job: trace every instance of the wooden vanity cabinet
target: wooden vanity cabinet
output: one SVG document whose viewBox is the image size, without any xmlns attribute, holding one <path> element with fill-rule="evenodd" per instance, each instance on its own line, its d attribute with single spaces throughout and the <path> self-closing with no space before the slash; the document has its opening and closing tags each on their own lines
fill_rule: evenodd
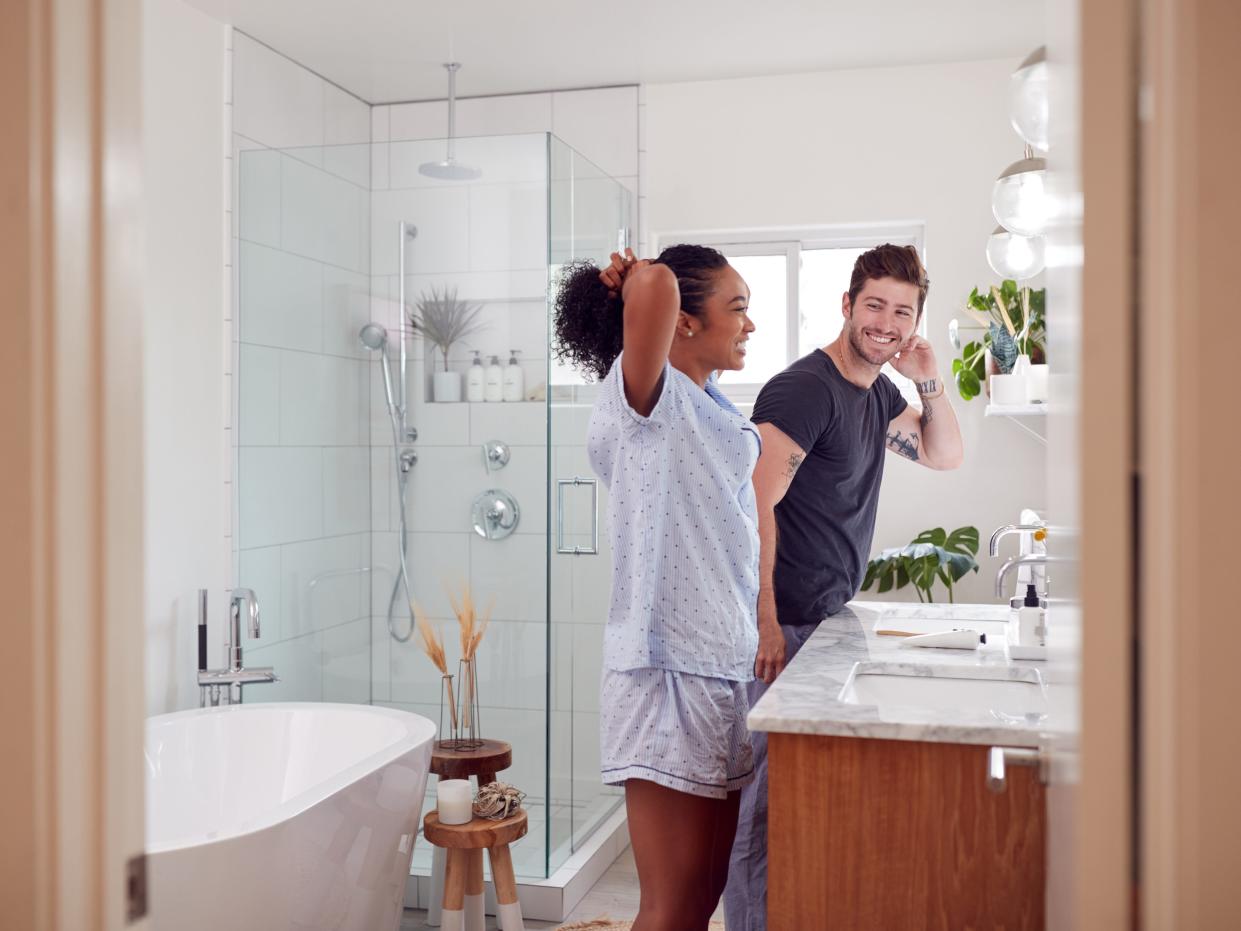
<svg viewBox="0 0 1241 931">
<path fill-rule="evenodd" d="M 1042 929 L 1044 925 L 1045 845 L 1045 791 L 1032 767 L 1008 767 L 1006 792 L 994 794 L 986 787 L 987 746 L 771 733 L 769 739 L 768 931 L 802 931 L 926 929 Z"/>
</svg>

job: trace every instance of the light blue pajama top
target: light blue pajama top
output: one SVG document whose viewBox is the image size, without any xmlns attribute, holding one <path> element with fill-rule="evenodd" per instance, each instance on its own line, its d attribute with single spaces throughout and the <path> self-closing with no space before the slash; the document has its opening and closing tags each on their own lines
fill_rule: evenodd
<svg viewBox="0 0 1241 931">
<path fill-rule="evenodd" d="M 603 382 L 592 412 L 587 441 L 591 465 L 609 491 L 609 531 L 613 562 L 611 599 L 604 641 L 604 666 L 612 670 L 658 668 L 742 682 L 751 680 L 758 642 L 756 617 L 759 547 L 756 502 L 751 478 L 761 449 L 758 431 L 720 392 L 713 376 L 704 390 L 683 373 L 666 363 L 659 398 L 649 417 L 640 415 L 627 404 L 619 356 Z"/>
</svg>

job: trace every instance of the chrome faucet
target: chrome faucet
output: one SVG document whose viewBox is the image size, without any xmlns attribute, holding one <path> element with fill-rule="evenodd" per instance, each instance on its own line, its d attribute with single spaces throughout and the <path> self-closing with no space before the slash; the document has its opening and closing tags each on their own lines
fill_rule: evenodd
<svg viewBox="0 0 1241 931">
<path fill-rule="evenodd" d="M 1010 524 L 999 527 L 992 535 L 990 539 L 989 550 L 990 556 L 997 557 L 1000 539 L 1012 533 L 1046 531 L 1046 524 L 1038 523 L 1036 524 Z"/>
<path fill-rule="evenodd" d="M 1004 595 L 1004 580 L 1010 570 L 1023 565 L 1039 565 L 1044 566 L 1048 563 L 1068 561 L 1066 557 L 1055 556 L 1042 553 L 1031 553 L 1012 557 L 1002 564 L 997 573 L 995 591 L 996 597 L 1001 599 Z M 1044 579 L 1046 589 L 1049 580 Z M 1042 594 L 1046 595 L 1046 591 Z"/>
<path fill-rule="evenodd" d="M 201 660 L 198 675 L 198 683 L 200 687 L 200 706 L 205 705 L 209 694 L 211 706 L 219 705 L 221 696 L 221 687 L 224 687 L 225 703 L 230 704 L 241 701 L 241 687 L 246 684 L 278 682 L 273 667 L 257 667 L 248 669 L 244 667 L 241 643 L 241 620 L 243 611 L 247 618 L 248 635 L 253 639 L 260 635 L 260 613 L 257 598 L 252 589 L 238 588 L 230 591 L 230 611 L 229 638 L 226 642 L 227 668 L 216 670 L 205 669 Z M 200 628 L 205 627 L 206 592 L 200 594 Z"/>
</svg>

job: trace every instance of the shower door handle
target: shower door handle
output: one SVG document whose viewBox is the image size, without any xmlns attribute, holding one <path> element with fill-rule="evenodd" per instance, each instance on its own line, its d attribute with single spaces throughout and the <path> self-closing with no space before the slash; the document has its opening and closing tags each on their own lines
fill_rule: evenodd
<svg viewBox="0 0 1241 931">
<path fill-rule="evenodd" d="M 598 511 L 598 480 L 575 477 L 571 479 L 561 479 L 557 481 L 557 553 L 571 555 L 598 555 L 599 550 L 598 539 L 599 528 Z M 566 546 L 564 540 L 565 534 L 564 530 L 565 490 L 568 486 L 576 487 L 584 485 L 591 488 L 591 497 L 592 527 L 591 533 L 592 541 L 590 547 Z"/>
</svg>

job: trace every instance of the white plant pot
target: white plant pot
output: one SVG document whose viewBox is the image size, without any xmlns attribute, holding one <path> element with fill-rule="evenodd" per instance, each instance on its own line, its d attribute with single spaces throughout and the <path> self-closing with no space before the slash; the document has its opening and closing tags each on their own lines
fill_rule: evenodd
<svg viewBox="0 0 1241 931">
<path fill-rule="evenodd" d="M 451 371 L 436 371 L 433 376 L 433 401 L 438 403 L 449 402 L 460 402 L 462 398 L 462 382 L 460 373 Z"/>
</svg>

